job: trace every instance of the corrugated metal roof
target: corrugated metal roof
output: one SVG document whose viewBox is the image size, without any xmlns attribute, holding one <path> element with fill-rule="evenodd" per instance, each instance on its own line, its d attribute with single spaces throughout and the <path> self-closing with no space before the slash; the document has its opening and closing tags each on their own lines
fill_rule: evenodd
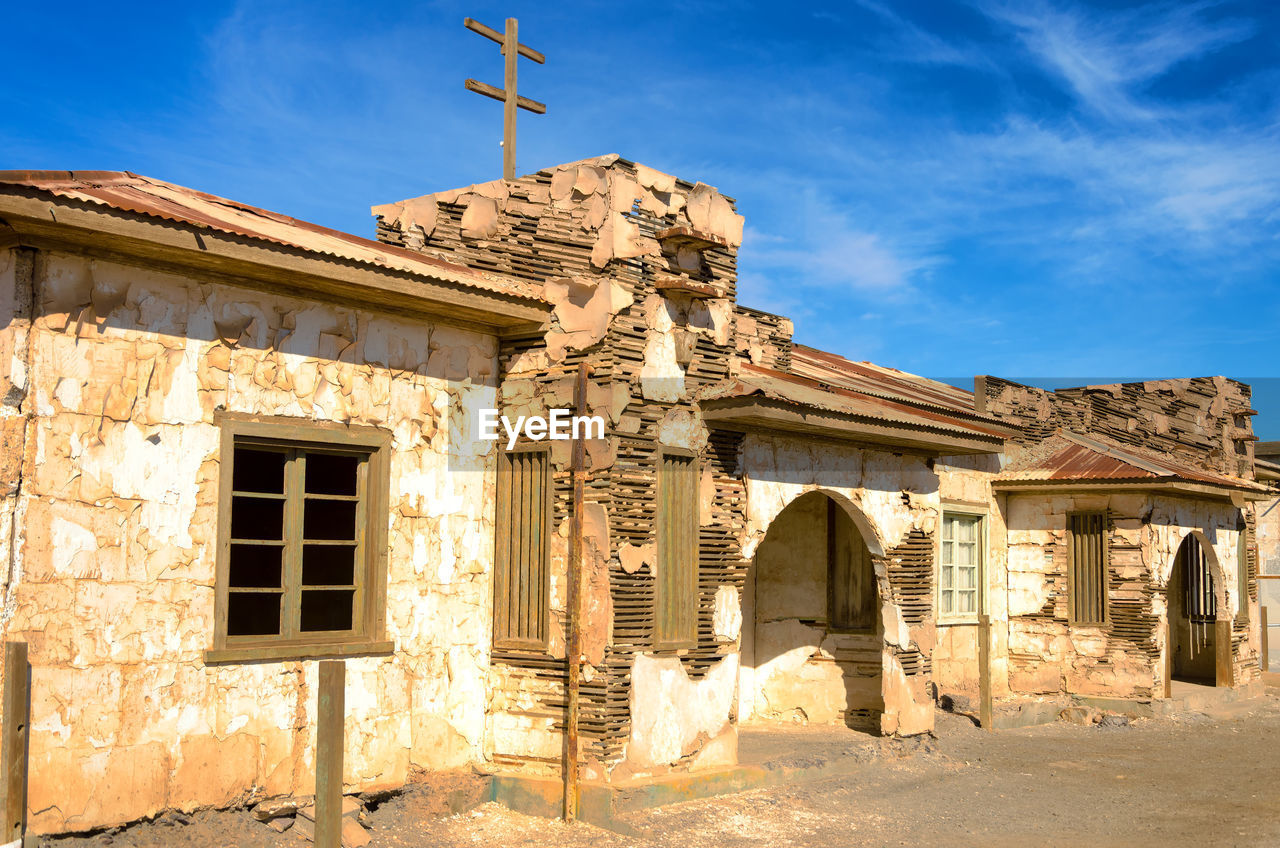
<svg viewBox="0 0 1280 848">
<path fill-rule="evenodd" d="M 1096 437 L 1064 432 L 1051 437 L 1033 448 L 1025 455 L 1008 466 L 993 479 L 998 482 L 1046 482 L 1059 483 L 1082 482 L 1102 482 L 1184 481 L 1223 487 L 1265 491 L 1266 487 L 1252 481 L 1199 468 L 1165 455 L 1121 445 Z"/>
<path fill-rule="evenodd" d="M 857 391 L 824 385 L 815 380 L 793 374 L 743 363 L 738 376 L 704 388 L 697 397 L 701 401 L 758 396 L 795 405 L 869 419 L 891 426 L 952 432 L 974 437 L 1003 440 L 1009 435 L 1008 431 L 944 413 Z"/>
<path fill-rule="evenodd" d="M 185 187 L 123 171 L 0 171 L 0 185 L 25 186 L 62 198 L 97 204 L 128 212 L 201 227 L 372 266 L 393 270 L 541 303 L 541 290 L 530 283 L 472 269 L 300 220 Z"/>
<path fill-rule="evenodd" d="M 868 362 L 856 362 L 832 353 L 797 344 L 792 349 L 791 368 L 793 372 L 825 384 L 851 389 L 865 393 L 948 410 L 976 415 L 973 392 L 944 383 Z"/>
</svg>

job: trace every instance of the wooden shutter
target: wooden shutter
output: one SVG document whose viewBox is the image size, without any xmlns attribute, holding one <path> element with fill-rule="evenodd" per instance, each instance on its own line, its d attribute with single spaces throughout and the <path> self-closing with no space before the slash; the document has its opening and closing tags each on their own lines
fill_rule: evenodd
<svg viewBox="0 0 1280 848">
<path fill-rule="evenodd" d="M 835 631 L 862 631 L 874 629 L 877 593 L 874 570 L 870 553 L 857 528 L 834 501 L 828 499 L 828 585 L 829 625 Z"/>
<path fill-rule="evenodd" d="M 548 547 L 550 486 L 548 452 L 541 450 L 500 453 L 497 480 L 496 554 L 494 614 L 495 646 L 540 649 L 546 646 L 549 614 Z"/>
<path fill-rule="evenodd" d="M 1099 512 L 1069 514 L 1068 521 L 1071 548 L 1069 582 L 1070 622 L 1077 624 L 1104 624 L 1107 620 L 1107 577 L 1106 514 Z"/>
<path fill-rule="evenodd" d="M 699 545 L 696 464 L 694 457 L 674 454 L 661 454 L 659 459 L 658 499 L 658 535 L 657 614 L 655 624 L 655 645 L 662 647 L 676 647 L 694 645 L 697 637 L 698 577 L 698 549 Z"/>
</svg>

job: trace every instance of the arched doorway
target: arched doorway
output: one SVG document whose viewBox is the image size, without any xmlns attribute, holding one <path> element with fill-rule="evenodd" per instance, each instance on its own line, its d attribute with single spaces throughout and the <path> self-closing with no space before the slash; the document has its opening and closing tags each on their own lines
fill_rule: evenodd
<svg viewBox="0 0 1280 848">
<path fill-rule="evenodd" d="M 1211 559 L 1213 555 L 1196 532 L 1191 533 L 1183 541 L 1177 552 L 1168 585 L 1168 629 L 1169 671 L 1171 679 L 1214 685 L 1217 681 L 1217 626 L 1218 610 L 1217 589 Z"/>
<path fill-rule="evenodd" d="M 740 679 L 739 716 L 742 721 L 829 725 L 840 724 L 877 733 L 884 704 L 882 691 L 883 641 L 877 583 L 871 550 L 845 505 L 822 492 L 810 492 L 795 499 L 775 517 L 756 552 L 749 577 L 744 607 L 742 672 Z"/>
</svg>

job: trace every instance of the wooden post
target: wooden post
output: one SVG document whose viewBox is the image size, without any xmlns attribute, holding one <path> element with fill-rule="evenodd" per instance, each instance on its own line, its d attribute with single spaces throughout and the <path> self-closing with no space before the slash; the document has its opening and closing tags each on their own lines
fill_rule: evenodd
<svg viewBox="0 0 1280 848">
<path fill-rule="evenodd" d="M 567 612 L 569 631 L 566 652 L 567 657 L 565 741 L 562 766 L 563 782 L 563 818 L 566 823 L 572 823 L 577 817 L 579 794 L 579 696 L 582 653 L 581 636 L 581 612 L 584 490 L 585 466 L 585 438 L 579 437 L 573 443 L 571 472 L 573 485 L 569 559 L 567 582 Z M 575 386 L 575 415 L 582 416 L 586 414 L 586 394 L 588 370 L 585 362 L 579 365 Z"/>
<path fill-rule="evenodd" d="M 978 655 L 980 700 L 980 725 L 985 730 L 992 731 L 992 703 L 990 657 L 990 618 L 988 614 L 980 614 L 978 618 L 978 642 L 977 651 Z"/>
<path fill-rule="evenodd" d="M 1269 672 L 1269 643 L 1268 620 L 1268 610 L 1266 606 L 1260 606 L 1260 613 L 1261 639 L 1261 670 L 1265 673 Z"/>
<path fill-rule="evenodd" d="M 504 93 L 504 123 L 503 164 L 505 180 L 514 180 L 516 168 L 517 77 L 518 41 L 518 29 L 517 18 L 507 18 L 505 24 L 503 51 L 505 60 Z"/>
<path fill-rule="evenodd" d="M 1220 687 L 1233 687 L 1234 677 L 1232 642 L 1232 623 L 1230 619 L 1220 618 L 1215 621 L 1215 651 L 1216 685 Z"/>
<path fill-rule="evenodd" d="M 317 734 L 315 808 L 315 845 L 319 848 L 340 848 L 342 820 L 345 695 L 345 662 L 331 660 L 319 662 L 319 684 L 317 714 Z"/>
<path fill-rule="evenodd" d="M 28 662 L 28 644 L 21 641 L 5 642 L 2 743 L 0 758 L 5 784 L 5 820 L 2 838 L 4 843 L 19 842 L 24 839 L 27 813 L 29 712 L 30 708 L 30 672 Z"/>
</svg>

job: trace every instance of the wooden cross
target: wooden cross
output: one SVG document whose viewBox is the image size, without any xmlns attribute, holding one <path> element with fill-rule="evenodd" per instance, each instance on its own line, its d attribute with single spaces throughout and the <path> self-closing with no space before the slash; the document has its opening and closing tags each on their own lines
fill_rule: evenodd
<svg viewBox="0 0 1280 848">
<path fill-rule="evenodd" d="M 505 33 L 501 33 L 468 17 L 463 20 L 465 27 L 501 45 L 501 51 L 505 58 L 505 82 L 503 90 L 471 79 L 464 80 L 466 89 L 503 102 L 504 106 L 504 123 L 503 156 L 504 179 L 512 181 L 515 177 L 516 155 L 516 111 L 517 107 L 539 114 L 546 114 L 545 104 L 517 95 L 517 57 L 522 55 L 540 64 L 545 64 L 545 56 L 539 52 L 518 42 L 517 18 L 507 18 L 505 24 Z"/>
</svg>

